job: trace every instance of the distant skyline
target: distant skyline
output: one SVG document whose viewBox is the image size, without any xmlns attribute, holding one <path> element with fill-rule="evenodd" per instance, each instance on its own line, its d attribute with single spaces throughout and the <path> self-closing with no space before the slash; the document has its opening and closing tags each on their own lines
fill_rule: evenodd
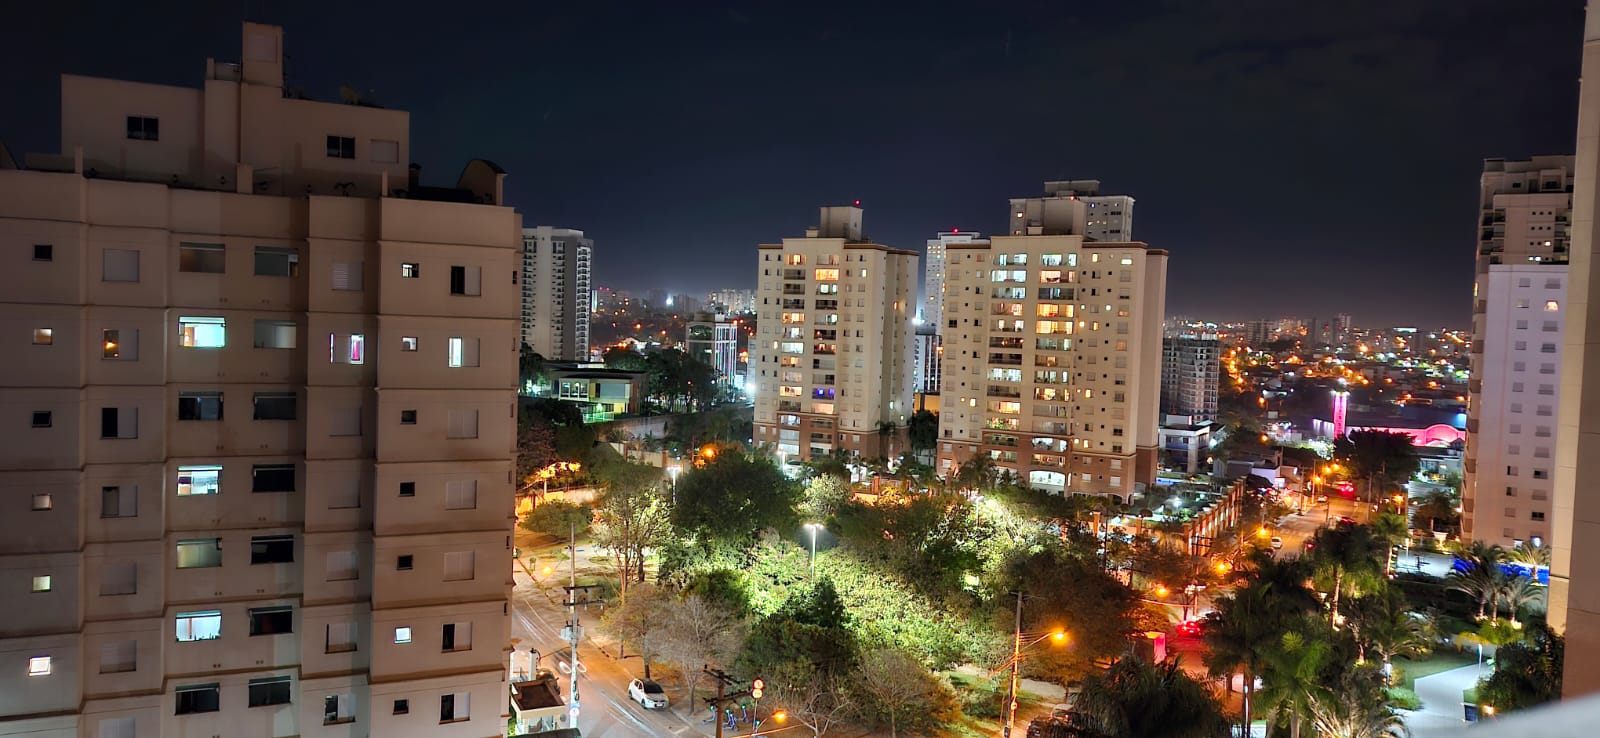
<svg viewBox="0 0 1600 738">
<path fill-rule="evenodd" d="M 0 138 L 15 156 L 58 150 L 59 73 L 83 74 L 198 87 L 205 57 L 236 59 L 240 19 L 285 25 L 290 83 L 317 98 L 336 100 L 342 83 L 412 114 L 413 155 L 430 183 L 448 184 L 471 157 L 488 157 L 508 170 L 507 194 L 528 223 L 580 228 L 595 240 L 595 282 L 640 291 L 656 286 L 691 294 L 755 286 L 755 244 L 803 234 L 820 205 L 862 200 L 869 237 L 918 252 L 937 230 L 1003 228 L 1007 198 L 1039 194 L 1044 180 L 1097 178 L 1106 192 L 1137 197 L 1136 237 L 1171 253 L 1168 312 L 1226 320 L 1351 313 L 1358 325 L 1467 325 L 1470 311 L 1478 176 L 1483 158 L 1572 153 L 1583 0 L 1285 3 L 1263 0 L 1199 3 L 1159 0 L 1096 4 L 1025 0 L 998 8 L 977 4 L 542 3 L 441 10 L 437 4 L 398 0 L 377 13 L 358 4 L 173 2 L 156 11 L 103 1 L 10 7 L 0 33 Z"/>
</svg>

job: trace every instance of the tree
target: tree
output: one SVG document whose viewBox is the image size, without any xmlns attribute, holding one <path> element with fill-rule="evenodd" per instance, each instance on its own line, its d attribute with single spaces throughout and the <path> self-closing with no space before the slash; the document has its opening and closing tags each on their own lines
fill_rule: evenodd
<svg viewBox="0 0 1600 738">
<path fill-rule="evenodd" d="M 1410 733 L 1401 717 L 1390 707 L 1379 678 L 1371 668 L 1356 668 L 1348 671 L 1312 704 L 1312 722 L 1319 736 L 1326 738 L 1409 738 Z"/>
<path fill-rule="evenodd" d="M 530 483 L 531 478 L 540 470 L 548 466 L 556 460 L 554 441 L 554 429 L 545 423 L 528 422 L 519 424 L 518 435 L 517 476 L 519 486 Z"/>
<path fill-rule="evenodd" d="M 547 388 L 550 384 L 543 357 L 532 349 L 529 344 L 521 344 L 519 359 L 519 393 L 532 389 L 535 395 L 542 392 L 541 388 Z"/>
<path fill-rule="evenodd" d="M 1384 565 L 1379 563 L 1379 557 L 1387 554 L 1386 544 L 1374 536 L 1371 527 L 1347 524 L 1319 530 L 1314 538 L 1315 544 L 1310 560 L 1317 589 L 1329 592 L 1330 621 L 1337 629 L 1342 619 L 1339 609 L 1343 597 L 1355 597 L 1385 587 Z"/>
<path fill-rule="evenodd" d="M 547 534 L 559 538 L 566 538 L 575 530 L 578 536 L 584 535 L 589 529 L 593 516 L 593 511 L 585 504 L 563 500 L 548 500 L 536 506 L 523 521 L 521 525 L 525 530 Z"/>
<path fill-rule="evenodd" d="M 819 474 L 806 481 L 799 506 L 799 513 L 806 521 L 827 523 L 832 520 L 837 512 L 850 498 L 851 494 L 849 484 L 844 478 L 830 474 Z"/>
<path fill-rule="evenodd" d="M 856 709 L 856 703 L 844 679 L 838 675 L 809 663 L 798 660 L 789 663 L 774 671 L 766 681 L 771 694 L 770 703 L 774 708 L 785 710 L 791 719 L 811 729 L 814 738 L 820 738 L 851 714 Z"/>
<path fill-rule="evenodd" d="M 1409 434 L 1375 430 L 1357 430 L 1349 433 L 1345 438 L 1335 439 L 1333 458 L 1350 469 L 1352 477 L 1367 480 L 1369 500 L 1381 492 L 1373 486 L 1378 485 L 1385 489 L 1404 483 L 1416 473 L 1421 464 Z"/>
<path fill-rule="evenodd" d="M 697 595 L 691 594 L 674 601 L 659 614 L 662 620 L 659 653 L 663 659 L 677 665 L 687 681 L 690 705 L 695 702 L 695 691 L 704 666 L 731 666 L 743 646 L 744 624 L 735 614 Z"/>
<path fill-rule="evenodd" d="M 1528 708 L 1561 698 L 1564 652 L 1564 638 L 1550 631 L 1541 619 L 1530 623 L 1525 641 L 1504 646 L 1496 652 L 1495 671 L 1478 682 L 1478 698 L 1481 703 L 1494 706 L 1497 711 L 1506 712 Z"/>
<path fill-rule="evenodd" d="M 630 582 L 643 582 L 646 551 L 657 546 L 669 533 L 668 503 L 660 488 L 660 470 L 645 465 L 621 462 L 601 469 L 610 485 L 599 501 L 594 532 L 596 545 L 611 552 L 619 576 L 620 598 L 624 603 L 627 599 Z"/>
<path fill-rule="evenodd" d="M 1497 599 L 1506 605 L 1511 626 L 1519 629 L 1522 625 L 1519 617 L 1530 605 L 1542 602 L 1546 591 L 1530 577 L 1521 575 L 1501 577 L 1501 589 L 1497 594 Z"/>
<path fill-rule="evenodd" d="M 1427 653 L 1432 645 L 1432 628 L 1427 618 L 1408 610 L 1404 594 L 1397 588 L 1387 588 L 1368 596 L 1360 598 L 1353 603 L 1351 621 L 1356 635 L 1361 658 L 1365 658 L 1367 648 L 1375 652 L 1387 669 L 1395 656 L 1414 658 Z"/>
<path fill-rule="evenodd" d="M 627 371 L 645 371 L 647 367 L 646 359 L 644 355 L 630 349 L 622 347 L 611 347 L 606 350 L 602 356 L 602 361 L 608 369 L 615 369 Z"/>
<path fill-rule="evenodd" d="M 795 505 L 798 495 L 794 485 L 767 459 L 755 459 L 733 450 L 726 450 L 718 454 L 702 467 L 685 472 L 677 481 L 676 503 L 671 512 L 672 523 L 679 529 L 693 533 L 705 541 L 750 543 L 765 529 L 787 530 L 795 524 Z"/>
<path fill-rule="evenodd" d="M 992 458 L 985 453 L 979 453 L 959 466 L 954 477 L 954 486 L 965 491 L 987 490 L 995 487 L 999 480 L 999 471 Z"/>
<path fill-rule="evenodd" d="M 1263 684 L 1260 696 L 1261 704 L 1276 723 L 1289 725 L 1291 738 L 1300 738 L 1302 720 L 1311 718 L 1312 704 L 1323 694 L 1323 672 L 1329 661 L 1330 645 L 1325 639 L 1309 634 L 1310 627 L 1299 627 L 1283 633 L 1276 644 L 1266 651 Z"/>
<path fill-rule="evenodd" d="M 1025 590 L 1023 609 L 1023 630 L 1044 632 L 1065 626 L 1071 637 L 1070 647 L 1062 648 L 1041 648 L 1032 653 L 1024 665 L 1027 672 L 1061 683 L 1072 681 L 1091 671 L 1094 662 L 1114 657 L 1125 649 L 1127 634 L 1140 631 L 1139 604 L 1132 591 L 1102 569 L 1092 555 L 1080 555 L 1059 544 L 1036 550 L 1014 550 L 1002 568 L 1005 590 Z M 1010 618 L 1001 612 L 996 614 L 1007 630 L 1011 627 Z"/>
<path fill-rule="evenodd" d="M 880 421 L 876 424 L 876 428 L 878 439 L 878 456 L 882 458 L 888 458 L 893 455 L 892 449 L 897 427 L 892 421 Z"/>
<path fill-rule="evenodd" d="M 1097 736 L 1108 738 L 1215 738 L 1229 735 L 1230 726 L 1220 704 L 1208 688 L 1185 672 L 1177 658 L 1153 665 L 1135 657 L 1123 657 L 1112 663 L 1106 672 L 1086 677 L 1075 706 Z"/>
<path fill-rule="evenodd" d="M 654 660 L 658 658 L 665 633 L 663 615 L 674 603 L 671 595 L 650 584 L 640 584 L 634 588 L 627 599 L 608 609 L 603 617 L 603 622 L 622 645 L 632 644 L 639 652 L 644 664 L 644 678 L 651 679 L 651 667 Z"/>
<path fill-rule="evenodd" d="M 1431 490 L 1421 497 L 1413 508 L 1412 521 L 1415 527 L 1433 532 L 1441 532 L 1454 533 L 1459 529 L 1460 517 L 1458 510 L 1460 503 L 1459 492 L 1454 489 L 1447 488 Z"/>
<path fill-rule="evenodd" d="M 1207 649 L 1205 662 L 1211 675 L 1221 677 L 1239 673 L 1243 674 L 1244 722 L 1249 723 L 1255 679 L 1265 670 L 1268 653 L 1280 640 L 1293 621 L 1314 609 L 1316 600 L 1305 586 L 1306 574 L 1302 563 L 1296 560 L 1278 561 L 1263 552 L 1255 557 L 1246 560 L 1241 568 L 1246 583 L 1234 592 L 1217 600 L 1215 611 L 1207 615 L 1203 636 Z"/>
<path fill-rule="evenodd" d="M 955 698 L 949 687 L 908 654 L 894 649 L 876 649 L 862 655 L 856 674 L 855 688 L 864 699 L 863 712 L 866 716 L 889 723 L 891 738 L 896 738 L 901 724 L 916 728 L 940 724 L 953 717 L 956 710 Z"/>
<path fill-rule="evenodd" d="M 921 456 L 935 449 L 937 444 L 939 415 L 924 409 L 917 411 L 909 418 L 907 423 L 909 444 L 911 452 L 915 455 Z"/>
<path fill-rule="evenodd" d="M 1506 557 L 1502 547 L 1476 539 L 1462 549 L 1458 556 L 1460 563 L 1447 574 L 1448 586 L 1452 589 L 1465 593 L 1478 603 L 1477 619 L 1485 619 L 1490 603 L 1494 604 L 1498 618 L 1498 598 L 1504 586 L 1502 582 L 1505 576 L 1500 566 Z"/>
</svg>

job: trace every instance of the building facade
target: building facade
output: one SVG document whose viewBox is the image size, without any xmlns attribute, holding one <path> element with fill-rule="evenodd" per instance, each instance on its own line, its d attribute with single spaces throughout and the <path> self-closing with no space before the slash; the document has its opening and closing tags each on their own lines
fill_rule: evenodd
<svg viewBox="0 0 1600 738">
<path fill-rule="evenodd" d="M 521 308 L 521 341 L 546 359 L 561 361 L 585 361 L 589 359 L 589 340 L 591 305 L 591 262 L 593 243 L 581 230 L 543 226 L 524 229 L 522 233 Z"/>
<path fill-rule="evenodd" d="M 1123 195 L 1101 195 L 1099 180 L 1046 181 L 1044 197 L 1012 199 L 1011 204 L 1010 235 L 1035 235 L 1043 229 L 1042 223 L 1073 222 L 1074 233 L 1092 241 L 1132 242 L 1132 219 L 1134 198 Z"/>
<path fill-rule="evenodd" d="M 725 315 L 718 313 L 696 313 L 686 326 L 685 352 L 712 367 L 717 373 L 717 384 L 725 390 L 734 388 L 743 384 L 739 375 L 738 325 Z"/>
<path fill-rule="evenodd" d="M 209 62 L 202 90 L 64 75 L 62 83 L 62 155 L 30 156 L 24 169 L 0 169 L 0 342 L 17 359 L 0 367 L 0 418 L 11 424 L 0 460 L 0 580 L 11 594 L 0 627 L 0 734 L 45 738 L 193 736 L 480 736 L 500 734 L 506 724 L 509 576 L 515 407 L 518 214 L 501 203 L 502 171 L 482 160 L 469 165 L 456 189 L 425 188 L 408 176 L 408 114 L 364 105 L 320 103 L 284 95 L 282 29 L 245 23 L 242 64 Z"/>
<path fill-rule="evenodd" d="M 1166 414 L 1188 416 L 1194 420 L 1216 420 L 1218 409 L 1218 387 L 1220 379 L 1221 344 L 1215 334 L 1192 334 L 1165 338 L 1163 342 L 1161 393 L 1162 412 Z"/>
<path fill-rule="evenodd" d="M 911 321 L 918 254 L 873 243 L 864 237 L 860 207 L 822 207 L 820 225 L 808 228 L 806 236 L 759 247 L 758 332 L 753 343 L 749 383 L 754 385 L 756 443 L 773 444 L 791 459 L 811 459 L 842 451 L 871 457 L 895 455 L 896 435 L 879 433 L 886 423 L 902 430 L 912 410 L 911 371 L 912 347 Z"/>
<path fill-rule="evenodd" d="M 1486 160 L 1481 180 L 1468 397 L 1466 446 L 1463 461 L 1463 536 L 1508 545 L 1520 540 L 1549 540 L 1553 466 L 1554 400 L 1558 393 L 1563 312 L 1572 195 L 1570 191 L 1573 157 L 1547 156 L 1524 161 Z"/>
<path fill-rule="evenodd" d="M 756 304 L 755 291 L 747 289 L 723 289 L 708 294 L 706 300 L 708 307 L 715 307 L 721 312 L 731 315 L 754 312 Z"/>
<path fill-rule="evenodd" d="M 923 265 L 923 296 L 919 314 L 922 324 L 934 326 L 936 330 L 942 323 L 943 294 L 945 278 L 946 245 L 954 244 L 986 243 L 979 232 L 952 230 L 951 232 L 938 234 L 927 242 Z"/>
<path fill-rule="evenodd" d="M 981 452 L 1030 487 L 1051 491 L 1113 495 L 1124 500 L 1153 481 L 1157 470 L 1161 355 L 1167 253 L 1139 243 L 1089 242 L 1081 233 L 1084 209 L 1050 199 L 1012 201 L 1014 229 L 1031 235 L 993 236 L 990 244 L 953 246 L 948 250 L 938 469 L 946 475 Z"/>
<path fill-rule="evenodd" d="M 939 395 L 942 352 L 942 344 L 940 334 L 929 325 L 924 325 L 916 328 L 914 335 L 913 352 L 913 393 L 919 395 L 930 394 Z"/>
</svg>

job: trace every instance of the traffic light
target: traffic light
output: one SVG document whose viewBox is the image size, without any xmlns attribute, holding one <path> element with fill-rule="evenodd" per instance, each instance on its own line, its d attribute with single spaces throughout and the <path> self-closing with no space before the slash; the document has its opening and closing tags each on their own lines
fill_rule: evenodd
<svg viewBox="0 0 1600 738">
<path fill-rule="evenodd" d="M 751 696 L 754 699 L 759 699 L 762 697 L 764 688 L 764 680 L 758 678 L 752 681 Z"/>
</svg>

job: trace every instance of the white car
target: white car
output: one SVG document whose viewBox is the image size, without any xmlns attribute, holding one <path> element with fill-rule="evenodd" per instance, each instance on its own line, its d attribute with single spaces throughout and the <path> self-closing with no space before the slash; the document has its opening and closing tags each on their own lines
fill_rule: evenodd
<svg viewBox="0 0 1600 738">
<path fill-rule="evenodd" d="M 1270 540 L 1270 544 L 1272 549 L 1281 549 L 1283 546 L 1283 541 L 1281 537 L 1274 536 Z"/>
<path fill-rule="evenodd" d="M 668 705 L 668 699 L 662 687 L 655 681 L 635 679 L 630 682 L 628 687 L 629 697 L 647 709 L 665 709 Z"/>
</svg>

